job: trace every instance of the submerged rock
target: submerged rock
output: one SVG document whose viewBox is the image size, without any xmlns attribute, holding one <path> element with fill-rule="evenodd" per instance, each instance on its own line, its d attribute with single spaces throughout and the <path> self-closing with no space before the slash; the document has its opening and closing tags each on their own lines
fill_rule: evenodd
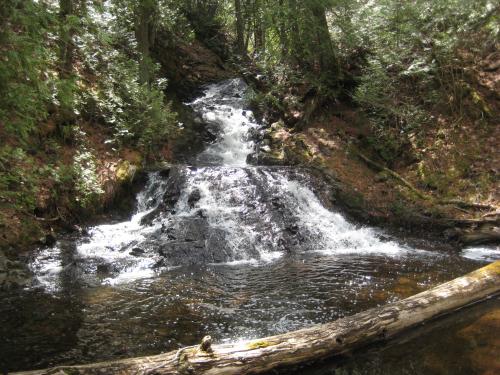
<svg viewBox="0 0 500 375">
<path fill-rule="evenodd" d="M 31 279 L 29 271 L 25 265 L 20 262 L 10 260 L 6 257 L 4 253 L 0 251 L 0 289 L 5 288 L 9 288 L 22 287 L 27 285 L 31 283 Z"/>
<path fill-rule="evenodd" d="M 130 255 L 136 256 L 140 256 L 144 254 L 145 254 L 145 250 L 142 249 L 137 247 L 135 247 L 130 251 Z"/>
</svg>

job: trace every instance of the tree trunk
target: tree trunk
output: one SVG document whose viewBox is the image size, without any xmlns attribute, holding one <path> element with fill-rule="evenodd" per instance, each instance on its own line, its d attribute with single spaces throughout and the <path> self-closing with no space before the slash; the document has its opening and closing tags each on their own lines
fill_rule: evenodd
<svg viewBox="0 0 500 375">
<path fill-rule="evenodd" d="M 279 0 L 279 12 L 277 18 L 277 23 L 275 19 L 275 23 L 277 24 L 281 51 L 281 61 L 288 61 L 289 49 L 287 31 L 287 22 L 286 15 L 287 13 L 284 7 L 284 0 Z"/>
<path fill-rule="evenodd" d="M 141 0 L 135 11 L 135 34 L 137 42 L 138 50 L 140 54 L 139 71 L 139 81 L 141 84 L 150 83 L 152 78 L 152 63 L 150 55 L 150 51 L 151 47 L 154 43 L 156 32 L 156 27 L 157 5 L 156 0 Z"/>
<path fill-rule="evenodd" d="M 235 11 L 236 25 L 236 34 L 237 38 L 236 43 L 237 49 L 239 53 L 243 53 L 245 48 L 244 33 L 244 24 L 243 17 L 242 13 L 241 0 L 234 0 Z"/>
<path fill-rule="evenodd" d="M 73 0 L 59 0 L 60 34 L 60 47 L 59 51 L 60 55 L 59 59 L 60 63 L 60 76 L 65 78 L 71 75 L 73 66 L 74 45 L 73 38 L 75 31 L 74 27 L 70 26 L 72 21 L 68 18 L 74 15 L 74 4 Z"/>
<path fill-rule="evenodd" d="M 485 298 L 490 295 L 500 292 L 500 260 L 471 273 L 406 299 L 362 312 L 330 323 L 275 336 L 229 344 L 211 346 L 211 341 L 209 337 L 204 338 L 201 345 L 184 348 L 174 352 L 154 356 L 79 366 L 63 366 L 52 369 L 21 373 L 25 375 L 72 374 L 154 374 L 240 375 L 264 373 L 279 367 L 292 366 L 322 359 L 347 352 L 365 345 L 390 338 L 407 329 Z"/>
<path fill-rule="evenodd" d="M 263 52 L 265 47 L 264 30 L 264 25 L 261 6 L 261 0 L 254 0 L 254 52 L 257 53 Z"/>
<path fill-rule="evenodd" d="M 290 26 L 290 34 L 289 38 L 290 42 L 289 47 L 289 56 L 296 59 L 297 63 L 302 64 L 303 62 L 303 52 L 302 43 L 299 25 L 298 19 L 299 15 L 299 9 L 297 4 L 297 0 L 288 0 L 289 7 L 287 16 Z"/>
<path fill-rule="evenodd" d="M 311 24 L 314 29 L 315 45 L 316 49 L 315 53 L 321 72 L 335 75 L 335 79 L 339 77 L 340 71 L 338 61 L 329 31 L 325 7 L 319 0 L 313 0 L 307 3 L 312 16 Z"/>
</svg>

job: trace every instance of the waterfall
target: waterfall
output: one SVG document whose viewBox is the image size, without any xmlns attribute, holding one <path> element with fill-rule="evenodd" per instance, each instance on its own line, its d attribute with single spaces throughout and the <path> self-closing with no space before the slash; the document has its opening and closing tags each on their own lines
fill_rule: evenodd
<svg viewBox="0 0 500 375">
<path fill-rule="evenodd" d="M 114 285 L 139 279 L 150 278 L 172 268 L 193 265 L 234 265 L 247 264 L 256 266 L 277 260 L 287 254 L 296 254 L 313 251 L 332 256 L 347 254 L 369 254 L 399 257 L 411 254 L 430 255 L 427 251 L 415 249 L 390 239 L 375 229 L 350 223 L 341 213 L 328 210 L 313 192 L 307 172 L 296 168 L 251 166 L 245 161 L 255 146 L 248 134 L 259 127 L 252 112 L 247 107 L 248 88 L 242 79 L 231 79 L 208 87 L 202 96 L 188 104 L 202 119 L 206 126 L 216 130 L 217 139 L 198 155 L 193 165 L 173 167 L 168 178 L 157 172 L 150 173 L 148 183 L 137 196 L 137 212 L 127 221 L 90 227 L 89 235 L 76 241 L 73 259 L 86 275 L 95 275 L 95 282 Z M 56 248 L 43 250 L 31 266 L 42 284 L 53 285 L 64 266 Z M 479 254 L 474 249 L 466 251 L 465 256 L 472 258 Z M 486 252 L 479 249 L 480 255 Z"/>
</svg>

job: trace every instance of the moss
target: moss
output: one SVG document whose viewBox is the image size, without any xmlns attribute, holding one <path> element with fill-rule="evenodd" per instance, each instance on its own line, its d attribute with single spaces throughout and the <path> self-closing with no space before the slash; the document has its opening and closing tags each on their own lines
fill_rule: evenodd
<svg viewBox="0 0 500 375">
<path fill-rule="evenodd" d="M 473 90 L 471 91 L 471 95 L 473 102 L 481 108 L 482 112 L 488 115 L 491 115 L 491 110 L 484 99 L 482 97 L 477 91 Z"/>
<path fill-rule="evenodd" d="M 496 261 L 476 271 L 481 275 L 479 276 L 495 276 L 500 277 L 500 261 Z"/>
<path fill-rule="evenodd" d="M 265 348 L 274 345 L 274 343 L 270 341 L 262 340 L 256 340 L 258 341 L 253 341 L 248 344 L 247 343 L 247 348 L 250 349 L 254 349 Z"/>
<path fill-rule="evenodd" d="M 131 164 L 128 160 L 124 160 L 118 164 L 116 172 L 116 177 L 118 181 L 122 182 L 131 181 L 137 169 L 135 165 Z"/>
</svg>

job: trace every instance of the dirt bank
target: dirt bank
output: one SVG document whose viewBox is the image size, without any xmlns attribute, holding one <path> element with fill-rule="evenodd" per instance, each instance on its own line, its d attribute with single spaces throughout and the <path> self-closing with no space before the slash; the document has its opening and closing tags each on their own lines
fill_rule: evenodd
<svg viewBox="0 0 500 375">
<path fill-rule="evenodd" d="M 261 90 L 254 105 L 268 125 L 258 137 L 259 147 L 251 158 L 254 163 L 305 165 L 330 179 L 332 188 L 330 196 L 332 203 L 343 208 L 356 219 L 377 225 L 386 226 L 465 245 L 500 243 L 500 198 L 499 171 L 500 107 L 498 91 L 500 73 L 498 69 L 480 69 L 471 90 L 468 111 L 472 113 L 480 107 L 485 111 L 479 120 L 473 113 L 457 119 L 436 110 L 433 114 L 433 121 L 421 129 L 418 138 L 411 138 L 402 153 L 389 159 L 381 155 L 383 145 L 365 113 L 352 103 L 323 99 L 307 82 L 297 85 L 284 86 L 277 92 L 270 83 L 253 82 Z"/>
</svg>

